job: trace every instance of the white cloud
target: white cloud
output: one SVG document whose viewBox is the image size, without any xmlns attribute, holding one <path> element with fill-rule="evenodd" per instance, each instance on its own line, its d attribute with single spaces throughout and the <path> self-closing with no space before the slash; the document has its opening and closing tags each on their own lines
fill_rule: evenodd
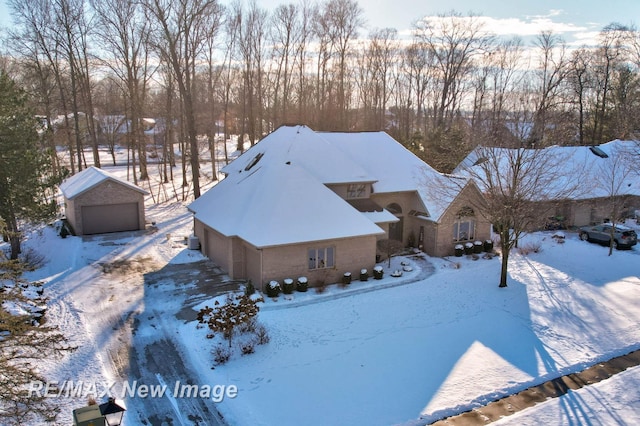
<svg viewBox="0 0 640 426">
<path fill-rule="evenodd" d="M 553 9 L 544 15 L 533 15 L 522 18 L 496 18 L 488 16 L 465 16 L 455 17 L 454 20 L 462 22 L 473 20 L 476 24 L 481 23 L 487 32 L 502 37 L 520 36 L 524 39 L 530 39 L 538 35 L 543 31 L 550 32 L 563 38 L 568 46 L 575 47 L 597 44 L 596 39 L 601 29 L 596 23 L 582 25 L 566 22 L 561 22 L 558 18 L 566 14 L 561 9 Z M 421 19 L 436 28 L 442 28 L 450 25 L 452 17 L 448 16 L 426 16 Z M 402 37 L 407 37 L 411 31 L 403 31 L 399 33 Z"/>
</svg>

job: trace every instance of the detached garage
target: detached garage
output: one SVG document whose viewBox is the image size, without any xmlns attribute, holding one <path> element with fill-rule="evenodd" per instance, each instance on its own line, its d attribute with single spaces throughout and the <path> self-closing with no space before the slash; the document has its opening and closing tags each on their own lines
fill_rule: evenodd
<svg viewBox="0 0 640 426">
<path fill-rule="evenodd" d="M 148 192 L 99 168 L 90 167 L 65 180 L 60 187 L 64 197 L 66 216 L 69 223 L 76 235 L 96 234 L 145 229 L 144 197 Z"/>
</svg>

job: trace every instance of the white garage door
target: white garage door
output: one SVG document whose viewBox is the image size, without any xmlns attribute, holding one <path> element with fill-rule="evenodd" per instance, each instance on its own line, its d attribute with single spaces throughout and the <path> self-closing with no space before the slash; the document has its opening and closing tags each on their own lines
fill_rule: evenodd
<svg viewBox="0 0 640 426">
<path fill-rule="evenodd" d="M 91 206 L 82 206 L 82 218 L 83 234 L 94 234 L 114 232 L 136 230 L 140 229 L 139 224 L 138 203 L 128 203 L 124 204 L 103 205 Z"/>
</svg>

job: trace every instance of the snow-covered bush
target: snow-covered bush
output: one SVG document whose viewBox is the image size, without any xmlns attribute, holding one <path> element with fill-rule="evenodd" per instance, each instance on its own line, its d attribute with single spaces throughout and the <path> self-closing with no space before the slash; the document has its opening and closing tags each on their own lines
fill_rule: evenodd
<svg viewBox="0 0 640 426">
<path fill-rule="evenodd" d="M 374 267 L 373 272 L 374 279 L 381 280 L 383 277 L 384 272 L 382 266 L 378 265 L 379 266 Z"/>
<path fill-rule="evenodd" d="M 254 352 L 256 345 L 268 343 L 269 338 L 266 328 L 257 321 L 258 307 L 252 297 L 239 293 L 234 295 L 228 295 L 225 303 L 220 303 L 220 300 L 215 300 L 213 307 L 206 306 L 197 314 L 198 324 L 207 324 L 210 331 L 206 337 L 213 339 L 215 346 L 211 351 L 216 365 L 223 364 L 235 355 L 246 355 Z M 224 345 L 226 340 L 229 345 Z"/>
<path fill-rule="evenodd" d="M 294 283 L 292 279 L 288 278 L 286 278 L 285 280 L 284 278 L 282 290 L 284 294 L 292 294 L 294 290 Z"/>
<path fill-rule="evenodd" d="M 281 289 L 280 285 L 278 281 L 272 280 L 266 286 L 266 292 L 268 297 L 278 297 L 281 291 Z"/>
<path fill-rule="evenodd" d="M 302 276 L 304 277 L 299 277 L 297 280 L 296 287 L 297 291 L 302 292 L 306 292 L 308 289 L 308 281 L 307 277 Z"/>
<path fill-rule="evenodd" d="M 367 269 L 363 268 L 360 272 L 360 281 L 367 281 L 368 279 L 368 273 Z"/>
</svg>

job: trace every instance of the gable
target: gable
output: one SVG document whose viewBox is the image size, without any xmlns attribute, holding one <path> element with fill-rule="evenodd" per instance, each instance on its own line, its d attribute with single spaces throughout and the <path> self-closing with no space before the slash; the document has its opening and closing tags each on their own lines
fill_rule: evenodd
<svg viewBox="0 0 640 426">
<path fill-rule="evenodd" d="M 146 195 L 148 192 L 137 186 L 125 180 L 119 178 L 101 169 L 92 166 L 68 178 L 60 185 L 60 189 L 66 199 L 71 200 L 88 191 L 100 185 L 101 183 L 109 181 L 127 188 L 141 193 Z"/>
<path fill-rule="evenodd" d="M 374 193 L 415 192 L 429 215 L 428 220 L 438 221 L 445 210 L 466 184 L 468 180 L 451 175 L 445 175 L 437 171 L 411 152 L 385 132 L 360 132 L 358 133 L 320 133 L 323 137 L 344 151 L 370 173 L 376 177 L 376 181 L 373 185 Z"/>
</svg>

